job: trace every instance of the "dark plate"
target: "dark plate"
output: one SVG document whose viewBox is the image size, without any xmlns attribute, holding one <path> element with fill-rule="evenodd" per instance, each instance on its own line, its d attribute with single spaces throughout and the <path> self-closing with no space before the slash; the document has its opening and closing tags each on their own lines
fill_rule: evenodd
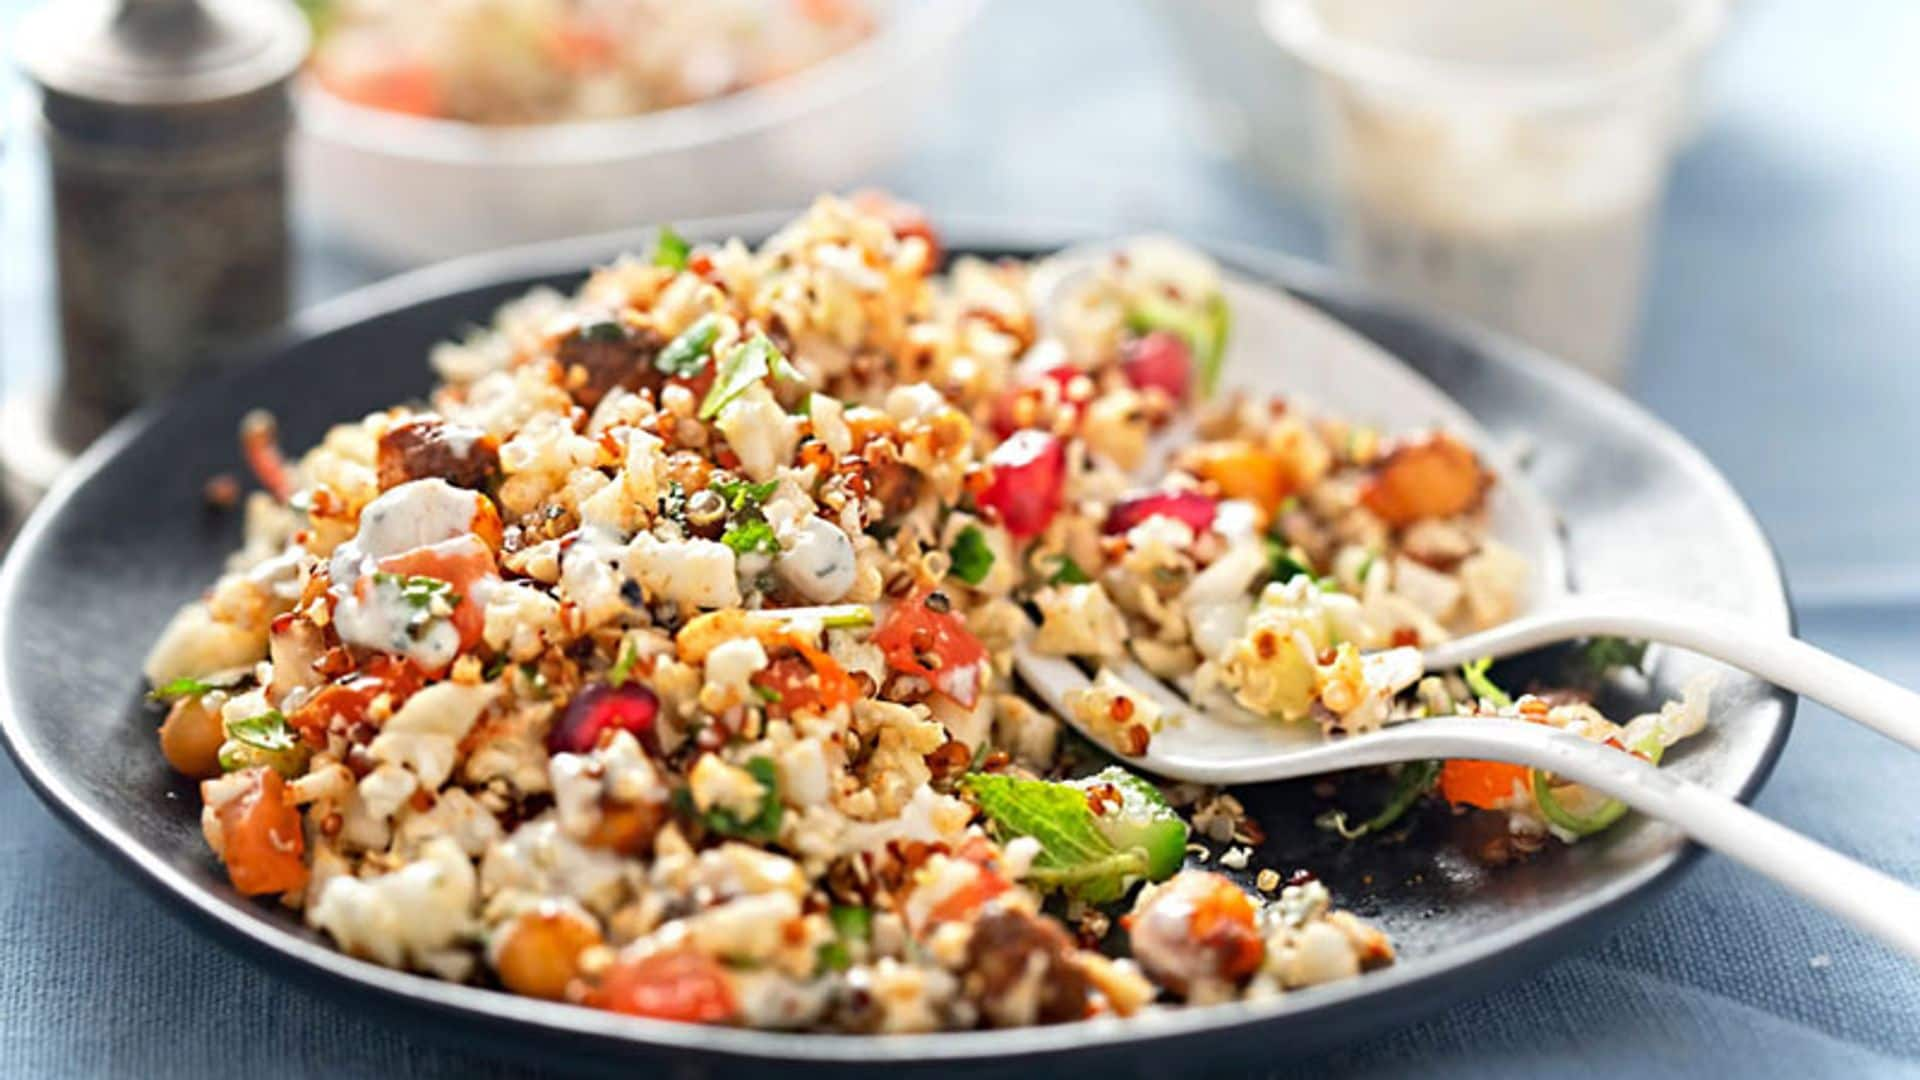
<svg viewBox="0 0 1920 1080">
<path fill-rule="evenodd" d="M 277 413 L 288 447 L 310 446 L 329 425 L 425 392 L 427 348 L 535 284 L 570 285 L 586 265 L 647 241 L 639 234 L 564 243 L 452 264 L 397 279 L 325 305 L 227 375 L 122 424 L 87 455 L 29 521 L 0 577 L 0 725 L 23 774 L 57 813 L 140 882 L 249 959 L 383 1013 L 424 1018 L 452 1037 L 575 1064 L 629 1067 L 643 1059 L 690 1069 L 752 1064 L 808 1069 L 1119 1067 L 1272 1061 L 1387 1026 L 1533 972 L 1547 960 L 1599 935 L 1670 882 L 1697 852 L 1668 827 L 1635 818 L 1589 843 L 1490 871 L 1475 856 L 1491 837 L 1481 821 L 1429 813 L 1398 839 L 1340 844 L 1310 824 L 1326 803 L 1304 782 L 1244 791 L 1270 838 L 1253 865 L 1314 868 L 1345 904 L 1374 919 L 1401 945 L 1402 962 L 1382 972 L 1265 1002 L 1173 1011 L 1131 1022 L 885 1039 L 710 1029 L 621 1017 L 393 972 L 337 953 L 283 909 L 235 896 L 198 834 L 196 793 L 158 755 L 138 673 L 146 648 L 175 607 L 208 585 L 239 538 L 238 515 L 203 512 L 200 487 L 214 472 L 241 471 L 233 437 L 240 414 L 257 405 Z M 1255 251 L 1218 252 L 1244 275 L 1281 286 L 1379 343 L 1447 390 L 1497 436 L 1529 442 L 1529 475 L 1564 518 L 1574 582 L 1585 588 L 1636 588 L 1718 605 L 1783 630 L 1791 620 L 1778 567 L 1754 519 L 1718 473 L 1673 432 L 1609 390 L 1499 339 L 1391 304 L 1310 267 Z M 1725 792 L 1749 798 L 1767 775 L 1788 731 L 1793 699 L 1749 678 L 1723 671 L 1712 730 L 1671 760 L 1675 771 Z M 1067 230 L 952 229 L 955 250 L 1031 255 L 1087 237 Z M 1619 708 L 1651 703 L 1709 665 L 1680 653 L 1659 653 L 1650 685 L 1615 688 Z M 721 220 L 685 230 L 699 238 L 765 235 L 781 218 Z M 1344 788 L 1339 798 L 1364 807 L 1365 782 Z"/>
</svg>

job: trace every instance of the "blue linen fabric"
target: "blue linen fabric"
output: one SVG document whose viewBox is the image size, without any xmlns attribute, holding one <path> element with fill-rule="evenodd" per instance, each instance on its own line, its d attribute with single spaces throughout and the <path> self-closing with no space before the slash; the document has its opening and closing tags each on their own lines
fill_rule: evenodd
<svg viewBox="0 0 1920 1080">
<path fill-rule="evenodd" d="M 1920 410 L 1920 365 L 1902 362 L 1920 336 L 1919 143 L 1911 135 L 1920 71 L 1905 54 L 1920 36 L 1920 5 L 1907 0 L 1855 0 L 1843 15 L 1813 0 L 1743 0 L 1705 84 L 1705 126 L 1671 180 L 1633 393 L 1702 445 L 1749 499 L 1779 544 L 1811 639 L 1909 685 L 1920 685 L 1920 503 L 1907 420 Z M 1447 1004 L 1430 1019 L 1283 1069 L 1291 1074 L 1469 1076 L 1920 1075 L 1920 969 L 1750 874 L 1711 855 L 1610 939 L 1479 999 Z M 120 877 L 43 810 L 7 761 L 0 767 L 0 1076 L 520 1075 L 524 1070 L 300 990 L 212 945 Z M 1110 0 L 995 5 L 970 43 L 954 100 L 929 119 L 920 146 L 877 179 L 943 213 L 1051 217 L 1171 230 L 1315 253 L 1320 240 L 1312 221 L 1200 146 L 1178 67 L 1149 9 Z M 1920 760 L 1818 707 L 1806 706 L 1759 808 L 1786 824 L 1908 880 L 1920 880 L 1920 840 L 1910 806 Z M 45 381 L 52 353 L 45 195 L 30 131 L 13 127 L 0 177 L 0 388 Z M 366 280 L 372 271 L 303 228 L 302 298 L 310 302 Z M 0 0 L 0 44 L 22 7 L 24 0 Z"/>
</svg>

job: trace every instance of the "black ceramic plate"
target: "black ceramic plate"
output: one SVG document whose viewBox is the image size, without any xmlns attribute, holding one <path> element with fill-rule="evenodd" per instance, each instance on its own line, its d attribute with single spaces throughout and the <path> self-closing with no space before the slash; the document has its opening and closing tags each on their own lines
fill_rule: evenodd
<svg viewBox="0 0 1920 1080">
<path fill-rule="evenodd" d="M 628 1068 L 643 1060 L 690 1069 L 761 1064 L 789 1071 L 1150 1067 L 1275 1060 L 1395 1023 L 1497 984 L 1527 979 L 1548 959 L 1595 937 L 1674 878 L 1695 853 L 1670 828 L 1634 818 L 1594 841 L 1495 870 L 1475 857 L 1490 836 L 1476 820 L 1431 812 L 1390 842 L 1339 843 L 1310 824 L 1325 804 L 1310 784 L 1275 785 L 1242 792 L 1270 836 L 1255 866 L 1313 867 L 1346 904 L 1391 932 L 1403 959 L 1385 971 L 1260 1003 L 1177 1010 L 1128 1022 L 883 1039 L 711 1029 L 617 1016 L 394 972 L 339 954 L 282 908 L 237 897 L 198 835 L 196 794 L 159 757 L 138 673 L 147 645 L 176 606 L 209 584 L 240 535 L 238 518 L 201 509 L 201 485 L 214 473 L 240 470 L 233 433 L 243 411 L 261 405 L 277 413 L 288 447 L 309 446 L 329 426 L 427 390 L 426 350 L 534 284 L 571 285 L 585 266 L 647 241 L 640 235 L 581 241 L 451 264 L 379 285 L 326 306 L 228 375 L 124 423 L 88 454 L 27 525 L 0 577 L 0 723 L 23 773 L 58 814 L 138 880 L 249 959 L 382 1013 L 423 1017 L 455 1037 L 570 1063 Z M 1776 563 L 1754 520 L 1723 479 L 1676 434 L 1608 390 L 1498 339 L 1391 305 L 1309 267 L 1253 252 L 1219 251 L 1242 275 L 1282 287 L 1372 339 L 1447 390 L 1498 437 L 1529 442 L 1528 473 L 1563 518 L 1576 586 L 1641 589 L 1718 605 L 1783 630 L 1791 620 Z M 1672 759 L 1672 769 L 1722 791 L 1749 798 L 1767 774 L 1788 730 L 1793 700 L 1746 677 L 1724 673 L 1711 731 Z M 949 236 L 957 251 L 1033 255 L 1082 238 L 1066 232 L 957 228 Z M 1674 692 L 1703 662 L 1659 653 L 1651 686 L 1617 690 L 1623 710 Z M 764 236 L 774 218 L 709 222 L 696 237 Z M 1363 782 L 1340 795 L 1363 804 Z"/>
</svg>

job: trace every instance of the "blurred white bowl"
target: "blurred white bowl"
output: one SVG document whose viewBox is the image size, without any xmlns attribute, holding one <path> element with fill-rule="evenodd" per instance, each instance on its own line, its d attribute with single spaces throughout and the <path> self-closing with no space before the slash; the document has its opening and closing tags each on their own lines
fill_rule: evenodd
<svg viewBox="0 0 1920 1080">
<path fill-rule="evenodd" d="M 904 146 L 948 74 L 964 31 L 975 20 L 984 0 L 893 0 L 876 5 L 881 25 L 872 38 L 830 59 L 767 86 L 688 106 L 620 119 L 507 128 L 408 116 L 349 104 L 307 81 L 297 92 L 299 127 L 294 149 L 296 188 L 304 210 L 333 238 L 387 263 L 412 264 L 493 248 L 672 219 L 804 203 L 817 193 L 856 184 Z"/>
</svg>

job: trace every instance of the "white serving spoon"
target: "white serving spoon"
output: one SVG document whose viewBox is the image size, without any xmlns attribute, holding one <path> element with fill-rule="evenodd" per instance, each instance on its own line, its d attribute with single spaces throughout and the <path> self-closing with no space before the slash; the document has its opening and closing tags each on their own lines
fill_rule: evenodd
<svg viewBox="0 0 1920 1080">
<path fill-rule="evenodd" d="M 1243 344 L 1250 336 L 1286 351 L 1284 378 L 1260 379 L 1392 432 L 1440 426 L 1471 443 L 1500 477 L 1488 505 L 1492 531 L 1533 565 L 1534 610 L 1507 624 L 1421 652 L 1424 668 L 1442 672 L 1482 656 L 1503 656 L 1567 639 L 1601 634 L 1664 642 L 1702 652 L 1844 711 L 1907 745 L 1920 745 L 1920 697 L 1788 636 L 1758 630 L 1730 615 L 1662 599 L 1585 597 L 1565 593 L 1564 557 L 1549 508 L 1506 455 L 1467 413 L 1423 379 L 1344 327 L 1277 292 L 1228 280 L 1226 286 Z M 1230 701 L 1193 701 L 1191 679 L 1171 687 L 1129 660 L 1107 663 L 1109 671 L 1166 707 L 1169 722 L 1131 764 L 1162 776 L 1216 785 L 1276 781 L 1363 767 L 1447 758 L 1491 759 L 1544 769 L 1678 827 L 1704 846 L 1723 852 L 1920 959 L 1920 891 L 1766 819 L 1735 800 L 1661 770 L 1639 758 L 1543 725 L 1479 717 L 1429 717 L 1361 735 L 1327 739 L 1310 725 L 1281 724 L 1253 716 Z M 1017 647 L 1014 662 L 1023 680 L 1063 718 L 1089 736 L 1066 705 L 1067 695 L 1091 684 L 1078 665 Z M 1080 271 L 1069 262 L 1035 285 L 1041 311 Z M 1368 662 L 1395 662 L 1383 653 Z"/>
</svg>

